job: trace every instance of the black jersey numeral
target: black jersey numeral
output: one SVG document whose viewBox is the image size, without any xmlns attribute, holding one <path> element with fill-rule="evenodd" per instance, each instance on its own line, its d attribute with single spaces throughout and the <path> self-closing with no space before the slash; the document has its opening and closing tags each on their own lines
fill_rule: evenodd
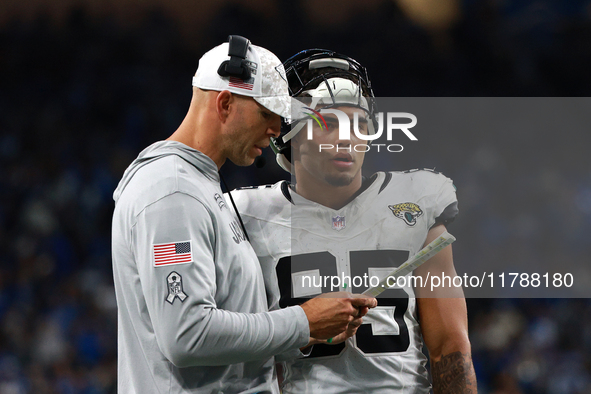
<svg viewBox="0 0 591 394">
<path fill-rule="evenodd" d="M 327 251 L 323 252 L 303 254 L 292 256 L 287 256 L 280 259 L 276 267 L 277 274 L 281 297 L 279 303 L 281 308 L 302 304 L 310 298 L 294 298 L 292 290 L 292 273 L 310 270 L 318 270 L 321 277 L 337 276 L 336 257 Z M 345 349 L 345 343 L 333 345 L 314 345 L 312 351 L 308 358 L 322 357 L 339 355 Z M 322 287 L 322 293 L 330 292 L 330 285 L 328 282 L 326 287 Z"/>
<path fill-rule="evenodd" d="M 359 328 L 356 335 L 357 347 L 365 353 L 380 353 L 403 352 L 407 350 L 410 344 L 410 338 L 408 329 L 404 316 L 408 308 L 409 302 L 408 294 L 403 289 L 387 289 L 378 298 L 379 307 L 383 309 L 393 317 L 393 324 L 398 325 L 398 335 L 373 335 L 374 327 L 370 324 L 362 324 Z M 409 251 L 391 250 L 366 250 L 362 251 L 351 251 L 349 255 L 351 271 L 351 276 L 362 276 L 368 272 L 368 268 L 384 268 L 397 267 L 406 261 L 409 256 Z M 368 288 L 363 286 L 354 288 L 354 293 L 361 293 Z"/>
<path fill-rule="evenodd" d="M 356 335 L 356 347 L 365 354 L 393 353 L 406 351 L 410 344 L 409 331 L 404 316 L 408 308 L 409 302 L 408 294 L 403 289 L 388 289 L 379 296 L 379 307 L 383 312 L 392 317 L 391 324 L 398 327 L 398 333 L 394 335 L 374 335 L 373 323 L 360 326 Z M 294 298 L 292 288 L 292 274 L 304 271 L 317 270 L 321 278 L 340 275 L 341 273 L 337 271 L 337 257 L 327 251 L 282 257 L 276 267 L 280 293 L 279 305 L 283 308 L 304 303 L 310 298 Z M 368 268 L 386 268 L 397 267 L 408 258 L 409 252 L 396 250 L 365 250 L 349 252 L 351 278 L 356 277 L 362 278 L 368 274 Z M 308 358 L 335 356 L 340 355 L 345 348 L 345 342 L 337 345 L 315 345 L 312 352 Z M 352 292 L 361 293 L 368 287 L 356 285 Z M 329 280 L 322 288 L 322 293 L 331 291 Z"/>
</svg>

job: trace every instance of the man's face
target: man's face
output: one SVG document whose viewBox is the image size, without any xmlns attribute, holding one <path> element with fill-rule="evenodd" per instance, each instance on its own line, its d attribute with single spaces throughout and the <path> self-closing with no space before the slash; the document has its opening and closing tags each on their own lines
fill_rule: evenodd
<svg viewBox="0 0 591 394">
<path fill-rule="evenodd" d="M 301 162 L 295 167 L 308 173 L 319 180 L 333 186 L 347 186 L 355 179 L 361 176 L 361 169 L 364 158 L 364 146 L 367 142 L 357 138 L 353 130 L 353 116 L 357 112 L 359 121 L 359 132 L 366 135 L 368 131 L 366 113 L 361 109 L 354 107 L 342 106 L 334 108 L 346 113 L 349 117 L 351 127 L 350 134 L 352 139 L 339 139 L 339 123 L 336 115 L 322 112 L 327 128 L 322 123 L 322 127 L 313 121 L 313 138 L 309 140 L 306 126 L 298 133 L 292 142 L 293 156 L 295 162 Z M 355 145 L 359 151 L 355 151 Z"/>
<path fill-rule="evenodd" d="M 253 98 L 236 96 L 234 97 L 238 97 L 236 101 L 236 110 L 232 115 L 226 136 L 226 147 L 227 157 L 235 164 L 241 166 L 246 166 L 251 165 L 256 157 L 262 154 L 262 149 L 269 146 L 270 138 L 279 136 L 281 124 L 281 117 L 257 103 Z"/>
</svg>

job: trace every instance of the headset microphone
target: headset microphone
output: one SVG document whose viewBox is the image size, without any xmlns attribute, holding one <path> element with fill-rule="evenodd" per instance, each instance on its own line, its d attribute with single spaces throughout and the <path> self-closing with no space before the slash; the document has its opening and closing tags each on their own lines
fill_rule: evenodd
<svg viewBox="0 0 591 394">
<path fill-rule="evenodd" d="M 261 168 L 265 166 L 266 162 L 266 158 L 264 156 L 260 155 L 255 158 L 254 163 L 257 168 Z"/>
</svg>

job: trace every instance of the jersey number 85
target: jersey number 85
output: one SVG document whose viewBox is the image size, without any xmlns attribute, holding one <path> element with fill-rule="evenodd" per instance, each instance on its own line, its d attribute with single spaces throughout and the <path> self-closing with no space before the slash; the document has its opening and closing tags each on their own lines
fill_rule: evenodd
<svg viewBox="0 0 591 394">
<path fill-rule="evenodd" d="M 367 355 L 385 353 L 405 352 L 409 348 L 410 342 L 409 331 L 404 317 L 409 305 L 408 293 L 401 289 L 388 289 L 379 296 L 378 302 L 380 311 L 385 313 L 391 320 L 390 324 L 398 327 L 397 334 L 375 334 L 373 324 L 362 324 L 359 328 L 356 335 L 356 348 Z M 282 257 L 278 263 L 276 269 L 281 296 L 279 304 L 282 308 L 301 304 L 308 299 L 302 297 L 296 298 L 292 288 L 292 275 L 304 272 L 314 272 L 322 278 L 337 277 L 342 277 L 342 273 L 338 272 L 337 257 L 328 251 Z M 362 278 L 372 270 L 380 270 L 388 272 L 406 261 L 409 256 L 409 251 L 391 250 L 360 250 L 348 252 L 348 257 L 350 269 L 350 278 L 358 277 Z M 338 356 L 344 351 L 346 344 L 342 343 L 335 345 L 316 345 L 308 358 Z M 360 286 L 347 289 L 359 294 L 368 288 L 363 282 Z M 326 286 L 322 286 L 322 293 L 331 291 L 331 282 L 327 281 Z"/>
</svg>

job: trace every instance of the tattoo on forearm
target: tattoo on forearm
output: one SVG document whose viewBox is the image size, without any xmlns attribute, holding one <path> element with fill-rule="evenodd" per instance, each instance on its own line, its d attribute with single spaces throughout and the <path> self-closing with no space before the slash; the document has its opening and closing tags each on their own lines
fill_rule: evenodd
<svg viewBox="0 0 591 394">
<path fill-rule="evenodd" d="M 432 367 L 433 390 L 435 394 L 477 394 L 476 380 L 471 358 L 470 353 L 462 354 L 459 350 L 441 357 L 440 361 L 434 363 Z"/>
</svg>

